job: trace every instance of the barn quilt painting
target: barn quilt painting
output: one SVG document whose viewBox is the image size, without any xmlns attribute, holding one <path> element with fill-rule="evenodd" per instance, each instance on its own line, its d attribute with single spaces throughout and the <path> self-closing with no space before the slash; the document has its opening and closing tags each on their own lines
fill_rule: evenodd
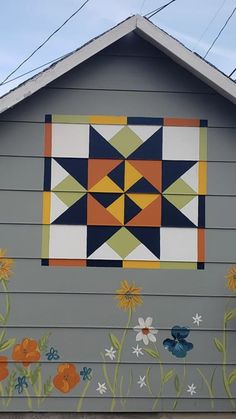
<svg viewBox="0 0 236 419">
<path fill-rule="evenodd" d="M 45 121 L 45 162 L 44 183 L 42 264 L 46 266 L 92 266 L 134 268 L 171 268 L 204 269 L 204 238 L 205 216 L 207 128 L 207 120 L 162 118 L 94 116 L 77 116 L 47 115 Z"/>
</svg>

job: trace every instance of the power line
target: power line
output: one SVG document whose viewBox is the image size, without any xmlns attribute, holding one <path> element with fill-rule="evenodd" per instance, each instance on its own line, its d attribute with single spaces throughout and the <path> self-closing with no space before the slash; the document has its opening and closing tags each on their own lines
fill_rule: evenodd
<svg viewBox="0 0 236 419">
<path fill-rule="evenodd" d="M 223 1 L 219 7 L 218 6 L 217 10 L 212 18 L 203 32 L 200 36 L 198 40 L 197 40 L 192 48 L 192 49 L 194 52 L 197 45 L 198 45 L 200 41 L 201 41 L 208 30 L 210 26 L 216 18 L 219 13 L 223 7 L 226 2 L 226 0 L 223 0 Z"/>
<path fill-rule="evenodd" d="M 18 76 L 4 82 L 2 82 L 0 86 L 10 83 L 20 78 L 37 70 L 45 66 L 53 63 L 61 59 L 62 59 L 71 54 L 72 53 L 67 53 L 50 61 L 32 69 L 26 72 L 21 74 Z"/>
<path fill-rule="evenodd" d="M 236 66 L 233 71 L 230 73 L 228 77 L 231 77 L 234 73 L 236 70 Z"/>
<path fill-rule="evenodd" d="M 158 8 L 151 11 L 145 15 L 143 16 L 146 17 L 149 19 L 151 18 L 159 12 L 161 11 L 172 3 L 176 1 L 177 0 L 172 0 L 170 1 L 164 5 Z"/>
<path fill-rule="evenodd" d="M 60 31 L 62 27 L 66 25 L 66 23 L 74 17 L 89 1 L 90 0 L 86 0 L 75 12 L 71 15 L 54 31 L 47 37 L 45 41 L 41 44 L 23 61 L 0 83 L 0 86 L 4 84 L 22 65 L 26 62 L 40 49 L 58 32 Z"/>
<path fill-rule="evenodd" d="M 226 21 L 215 38 L 205 54 L 203 58 L 207 58 L 206 57 L 214 45 L 225 28 L 232 17 L 236 10 L 236 7 L 235 7 L 228 18 L 227 19 Z"/>
</svg>

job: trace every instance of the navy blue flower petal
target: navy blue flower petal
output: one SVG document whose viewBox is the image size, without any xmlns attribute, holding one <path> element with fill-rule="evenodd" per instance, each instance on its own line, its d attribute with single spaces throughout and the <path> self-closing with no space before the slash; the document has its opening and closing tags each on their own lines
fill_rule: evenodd
<svg viewBox="0 0 236 419">
<path fill-rule="evenodd" d="M 163 342 L 163 344 L 165 348 L 166 349 L 167 349 L 171 352 L 172 352 L 176 343 L 175 340 L 169 339 L 165 339 Z"/>
<path fill-rule="evenodd" d="M 191 350 L 192 348 L 193 350 L 193 345 L 192 343 L 187 341 L 184 339 L 180 339 L 179 341 L 182 345 L 184 349 L 186 352 Z"/>
<path fill-rule="evenodd" d="M 164 347 L 169 350 L 172 354 L 178 358 L 184 358 L 187 354 L 187 352 L 194 348 L 192 343 L 185 340 L 185 336 L 186 337 L 189 335 L 190 329 L 186 328 L 187 327 L 174 326 L 171 331 L 171 333 L 174 339 L 165 339 L 163 342 Z"/>
<path fill-rule="evenodd" d="M 173 349 L 172 354 L 178 358 L 183 358 L 185 357 L 187 353 L 184 346 L 183 345 L 183 344 L 177 341 L 176 342 L 175 347 Z"/>
<path fill-rule="evenodd" d="M 174 326 L 171 331 L 171 333 L 174 339 L 176 339 L 181 340 L 179 339 L 184 339 L 189 335 L 190 329 L 185 327 L 178 326 Z"/>
</svg>

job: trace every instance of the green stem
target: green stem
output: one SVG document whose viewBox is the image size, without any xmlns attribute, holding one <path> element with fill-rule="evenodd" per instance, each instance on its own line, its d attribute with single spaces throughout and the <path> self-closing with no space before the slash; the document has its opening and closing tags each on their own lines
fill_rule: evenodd
<svg viewBox="0 0 236 419">
<path fill-rule="evenodd" d="M 92 374 L 91 376 L 91 380 L 88 380 L 85 386 L 84 387 L 83 391 L 79 399 L 79 401 L 77 405 L 77 412 L 80 412 L 82 407 L 83 401 L 86 394 L 90 385 L 92 378 Z"/>
<path fill-rule="evenodd" d="M 24 391 L 27 397 L 27 401 L 28 407 L 31 411 L 32 409 L 32 402 L 30 394 L 27 388 L 25 388 Z"/>
<path fill-rule="evenodd" d="M 211 398 L 211 407 L 213 410 L 214 406 L 214 396 L 211 386 L 208 381 L 204 374 L 201 370 L 200 368 L 197 368 L 198 373 L 199 373 L 206 385 L 210 396 Z"/>
<path fill-rule="evenodd" d="M 181 394 L 182 393 L 186 378 L 186 358 L 183 365 L 183 371 L 182 384 L 180 386 L 179 391 L 177 391 L 176 396 L 176 398 L 173 404 L 173 410 L 175 410 L 177 406 L 179 400 L 178 400 Z"/>
<path fill-rule="evenodd" d="M 5 294 L 6 308 L 6 312 L 4 320 L 3 325 L 7 325 L 6 324 L 8 321 L 10 313 L 11 306 L 10 305 L 10 299 L 8 291 L 7 281 L 5 280 L 1 280 L 2 286 Z"/>
<path fill-rule="evenodd" d="M 4 390 L 1 381 L 0 383 L 0 392 L 2 399 L 2 405 L 5 406 L 4 394 Z"/>
<path fill-rule="evenodd" d="M 226 367 L 227 361 L 227 340 L 226 336 L 227 326 L 227 321 L 224 316 L 223 329 L 223 349 L 222 354 L 223 352 L 223 358 L 222 371 L 223 379 L 225 390 L 230 400 L 231 405 L 235 410 L 235 402 L 234 402 L 230 387 L 227 376 L 227 371 Z"/>
<path fill-rule="evenodd" d="M 122 352 L 125 341 L 131 321 L 132 317 L 132 309 L 129 309 L 129 311 L 128 320 L 120 342 L 120 346 L 118 351 L 118 355 L 115 369 L 113 383 L 112 387 L 113 389 L 113 399 L 112 399 L 110 411 L 113 411 L 115 407 L 116 402 L 115 398 L 117 389 L 117 382 L 121 357 L 122 356 Z"/>
<path fill-rule="evenodd" d="M 107 385 L 108 385 L 109 389 L 113 395 L 113 390 L 110 379 L 109 378 L 106 366 L 106 361 L 104 356 L 102 352 L 100 354 L 103 360 L 102 368 L 105 380 Z"/>
<path fill-rule="evenodd" d="M 164 384 L 163 379 L 164 381 L 164 370 L 160 357 L 157 359 L 159 359 L 160 377 L 161 385 L 160 383 L 160 388 L 156 396 L 156 399 L 154 403 L 153 402 L 152 410 L 155 410 L 160 400 L 161 395 L 162 395 Z M 158 349 L 155 343 L 154 342 L 154 347 L 157 353 L 159 353 Z"/>
<path fill-rule="evenodd" d="M 39 407 L 41 403 L 42 389 L 42 378 L 41 367 L 38 374 L 38 407 Z"/>
<path fill-rule="evenodd" d="M 2 279 L 0 281 L 2 285 L 5 296 L 5 303 L 6 309 L 5 316 L 3 316 L 2 325 L 3 326 L 7 324 L 10 314 L 11 305 L 10 304 L 10 299 L 8 291 L 7 281 Z M 6 331 L 4 328 L 0 335 L 0 346 L 3 341 L 6 333 Z"/>
</svg>

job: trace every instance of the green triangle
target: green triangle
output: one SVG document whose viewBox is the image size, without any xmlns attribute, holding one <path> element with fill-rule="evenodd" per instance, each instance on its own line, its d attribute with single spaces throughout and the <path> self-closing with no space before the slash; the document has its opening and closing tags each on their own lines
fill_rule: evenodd
<svg viewBox="0 0 236 419">
<path fill-rule="evenodd" d="M 177 208 L 180 210 L 181 209 L 186 205 L 193 199 L 195 198 L 195 196 L 189 195 L 163 195 L 167 200 Z"/>
<path fill-rule="evenodd" d="M 112 138 L 109 142 L 112 146 L 118 150 L 124 157 L 127 157 L 134 151 L 143 143 L 139 136 L 138 136 L 127 126 L 125 126 L 114 136 Z"/>
<path fill-rule="evenodd" d="M 127 229 L 123 227 L 116 233 L 106 242 L 115 252 L 119 254 L 123 259 L 140 244 L 139 240 L 136 239 Z"/>
<path fill-rule="evenodd" d="M 73 205 L 73 204 L 81 199 L 85 194 L 85 192 L 78 192 L 74 193 L 66 192 L 56 192 L 55 194 L 63 203 L 69 207 Z"/>
<path fill-rule="evenodd" d="M 66 192 L 64 191 L 73 192 L 86 192 L 86 190 L 76 179 L 69 175 L 66 178 L 54 188 L 53 191 Z"/>
<path fill-rule="evenodd" d="M 185 194 L 197 196 L 196 191 L 195 191 L 180 178 L 178 179 L 164 191 L 165 195 L 166 193 L 171 194 Z"/>
</svg>

